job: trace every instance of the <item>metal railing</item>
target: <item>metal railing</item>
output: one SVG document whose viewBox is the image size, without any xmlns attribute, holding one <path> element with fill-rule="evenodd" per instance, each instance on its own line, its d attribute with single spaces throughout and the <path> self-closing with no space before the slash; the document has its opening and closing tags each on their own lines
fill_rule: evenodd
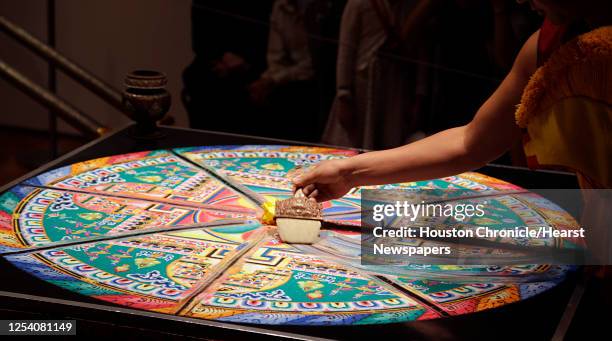
<svg viewBox="0 0 612 341">
<path fill-rule="evenodd" d="M 68 76 L 123 113 L 122 98 L 122 93 L 73 61 L 61 54 L 56 50 L 35 37 L 24 29 L 0 15 L 0 30 L 22 45 L 50 63 L 50 78 L 54 78 L 55 67 L 62 71 Z M 55 94 L 54 79 L 50 79 L 50 90 L 43 88 L 0 59 L 0 76 L 4 78 L 27 95 L 49 109 L 82 133 L 89 136 L 100 136 L 108 129 L 91 117 Z M 49 126 L 54 127 L 54 123 Z"/>
<path fill-rule="evenodd" d="M 103 134 L 107 129 L 94 119 L 46 89 L 38 85 L 13 68 L 6 64 L 4 61 L 0 60 L 0 75 L 27 95 L 54 112 L 72 126 L 81 132 L 89 136 L 98 136 Z"/>
</svg>

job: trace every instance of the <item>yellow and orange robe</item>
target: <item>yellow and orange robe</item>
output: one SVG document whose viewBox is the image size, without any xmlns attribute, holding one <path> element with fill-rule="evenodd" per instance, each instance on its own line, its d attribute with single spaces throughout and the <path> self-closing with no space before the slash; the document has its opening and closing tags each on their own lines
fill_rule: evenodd
<svg viewBox="0 0 612 341">
<path fill-rule="evenodd" d="M 612 25 L 583 34 L 560 46 L 533 75 L 525 89 L 516 114 L 516 123 L 525 130 L 523 145 L 528 164 L 532 168 L 552 168 L 569 170 L 577 174 L 582 189 L 612 188 Z M 609 264 L 612 259 L 612 212 L 608 206 L 610 201 L 605 191 L 583 191 L 584 209 L 582 213 L 581 224 L 587 231 L 587 244 L 592 257 L 593 264 Z M 600 268 L 597 276 L 612 276 L 612 271 Z"/>
<path fill-rule="evenodd" d="M 577 173 L 581 188 L 612 188 L 612 26 L 606 26 L 581 35 L 559 47 L 534 74 L 525 89 L 516 114 L 516 122 L 525 132 L 523 144 L 528 163 L 531 168 L 552 168 L 569 170 Z"/>
</svg>

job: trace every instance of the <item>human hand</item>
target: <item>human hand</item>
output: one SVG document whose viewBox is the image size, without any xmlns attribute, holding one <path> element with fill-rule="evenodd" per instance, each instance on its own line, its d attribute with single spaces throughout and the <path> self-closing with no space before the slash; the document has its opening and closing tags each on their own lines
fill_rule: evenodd
<svg viewBox="0 0 612 341">
<path fill-rule="evenodd" d="M 319 202 L 340 198 L 350 191 L 354 187 L 350 179 L 350 171 L 348 167 L 348 159 L 341 159 L 337 160 L 332 160 L 324 161 L 308 169 L 292 178 L 294 191 L 301 188 L 303 192 L 307 197 L 316 199 Z"/>
</svg>

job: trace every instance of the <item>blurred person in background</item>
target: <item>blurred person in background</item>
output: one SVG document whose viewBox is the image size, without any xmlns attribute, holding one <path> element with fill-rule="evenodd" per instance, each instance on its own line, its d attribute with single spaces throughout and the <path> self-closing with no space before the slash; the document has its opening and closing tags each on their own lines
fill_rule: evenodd
<svg viewBox="0 0 612 341">
<path fill-rule="evenodd" d="M 192 4 L 192 44 L 195 56 L 194 60 L 185 70 L 183 74 L 184 89 L 182 95 L 183 102 L 189 114 L 190 124 L 192 128 L 252 134 L 257 133 L 257 125 L 256 112 L 250 100 L 248 85 L 256 79 L 266 67 L 266 44 L 269 30 L 267 23 L 272 5 L 272 0 L 194 0 Z"/>
<path fill-rule="evenodd" d="M 309 48 L 309 39 L 305 23 L 305 13 L 314 0 L 276 0 L 271 14 L 267 53 L 267 67 L 260 77 L 249 85 L 248 89 L 252 103 L 261 108 L 259 119 L 263 125 L 259 130 L 260 135 L 304 141 L 317 141 L 320 137 L 315 128 L 317 124 L 318 110 L 317 90 L 311 52 Z"/>
<path fill-rule="evenodd" d="M 423 15 L 409 16 L 419 1 L 389 0 L 349 0 L 344 10 L 341 23 L 336 82 L 336 94 L 323 138 L 324 143 L 370 149 L 387 148 L 400 145 L 404 142 L 407 136 L 416 131 L 417 103 L 423 95 L 417 83 L 419 72 L 424 72 L 425 68 L 406 61 L 401 57 L 413 58 L 422 52 L 420 46 L 409 44 L 404 34 L 406 27 L 414 26 L 414 22 L 427 17 Z"/>
<path fill-rule="evenodd" d="M 309 45 L 315 77 L 319 104 L 317 119 L 317 124 L 315 128 L 319 139 L 326 125 L 335 93 L 336 65 L 341 17 L 344 7 L 346 4 L 346 0 L 313 0 L 312 5 L 308 6 L 304 17 L 306 29 L 309 35 Z"/>
</svg>

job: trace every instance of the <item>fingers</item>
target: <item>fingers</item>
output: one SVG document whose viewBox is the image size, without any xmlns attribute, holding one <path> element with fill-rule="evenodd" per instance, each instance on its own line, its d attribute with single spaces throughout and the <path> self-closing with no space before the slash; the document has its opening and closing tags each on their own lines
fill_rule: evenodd
<svg viewBox="0 0 612 341">
<path fill-rule="evenodd" d="M 319 195 L 319 191 L 318 189 L 314 189 L 308 196 L 310 198 L 317 199 L 317 198 Z"/>
<path fill-rule="evenodd" d="M 323 195 L 324 191 L 321 190 L 321 181 L 325 182 L 326 179 L 322 178 L 324 174 L 323 168 L 321 168 L 318 166 L 324 163 L 320 163 L 310 168 L 306 171 L 296 173 L 294 177 L 290 178 L 293 183 L 292 188 L 294 192 L 299 189 L 303 192 L 306 197 L 314 199 L 319 202 L 325 201 L 330 199 L 331 197 L 327 195 Z"/>
<path fill-rule="evenodd" d="M 318 202 L 323 202 L 337 198 L 323 190 L 318 189 L 315 184 L 311 184 L 307 186 L 302 188 L 294 186 L 293 188 L 293 192 L 300 191 L 303 193 L 306 198 L 314 200 Z"/>
<path fill-rule="evenodd" d="M 314 167 L 308 171 L 297 174 L 292 180 L 294 184 L 294 186 L 299 187 L 305 187 L 309 185 L 314 183 L 319 175 L 319 173 L 317 167 Z"/>
<path fill-rule="evenodd" d="M 332 197 L 326 194 L 323 194 L 326 192 L 320 191 L 321 190 L 315 188 L 315 189 L 311 191 L 308 195 L 306 195 L 309 200 L 313 200 L 317 202 L 324 202 L 333 199 Z"/>
<path fill-rule="evenodd" d="M 313 191 L 316 189 L 314 184 L 311 184 L 302 188 L 302 192 L 303 192 L 305 196 L 310 197 Z"/>
</svg>

